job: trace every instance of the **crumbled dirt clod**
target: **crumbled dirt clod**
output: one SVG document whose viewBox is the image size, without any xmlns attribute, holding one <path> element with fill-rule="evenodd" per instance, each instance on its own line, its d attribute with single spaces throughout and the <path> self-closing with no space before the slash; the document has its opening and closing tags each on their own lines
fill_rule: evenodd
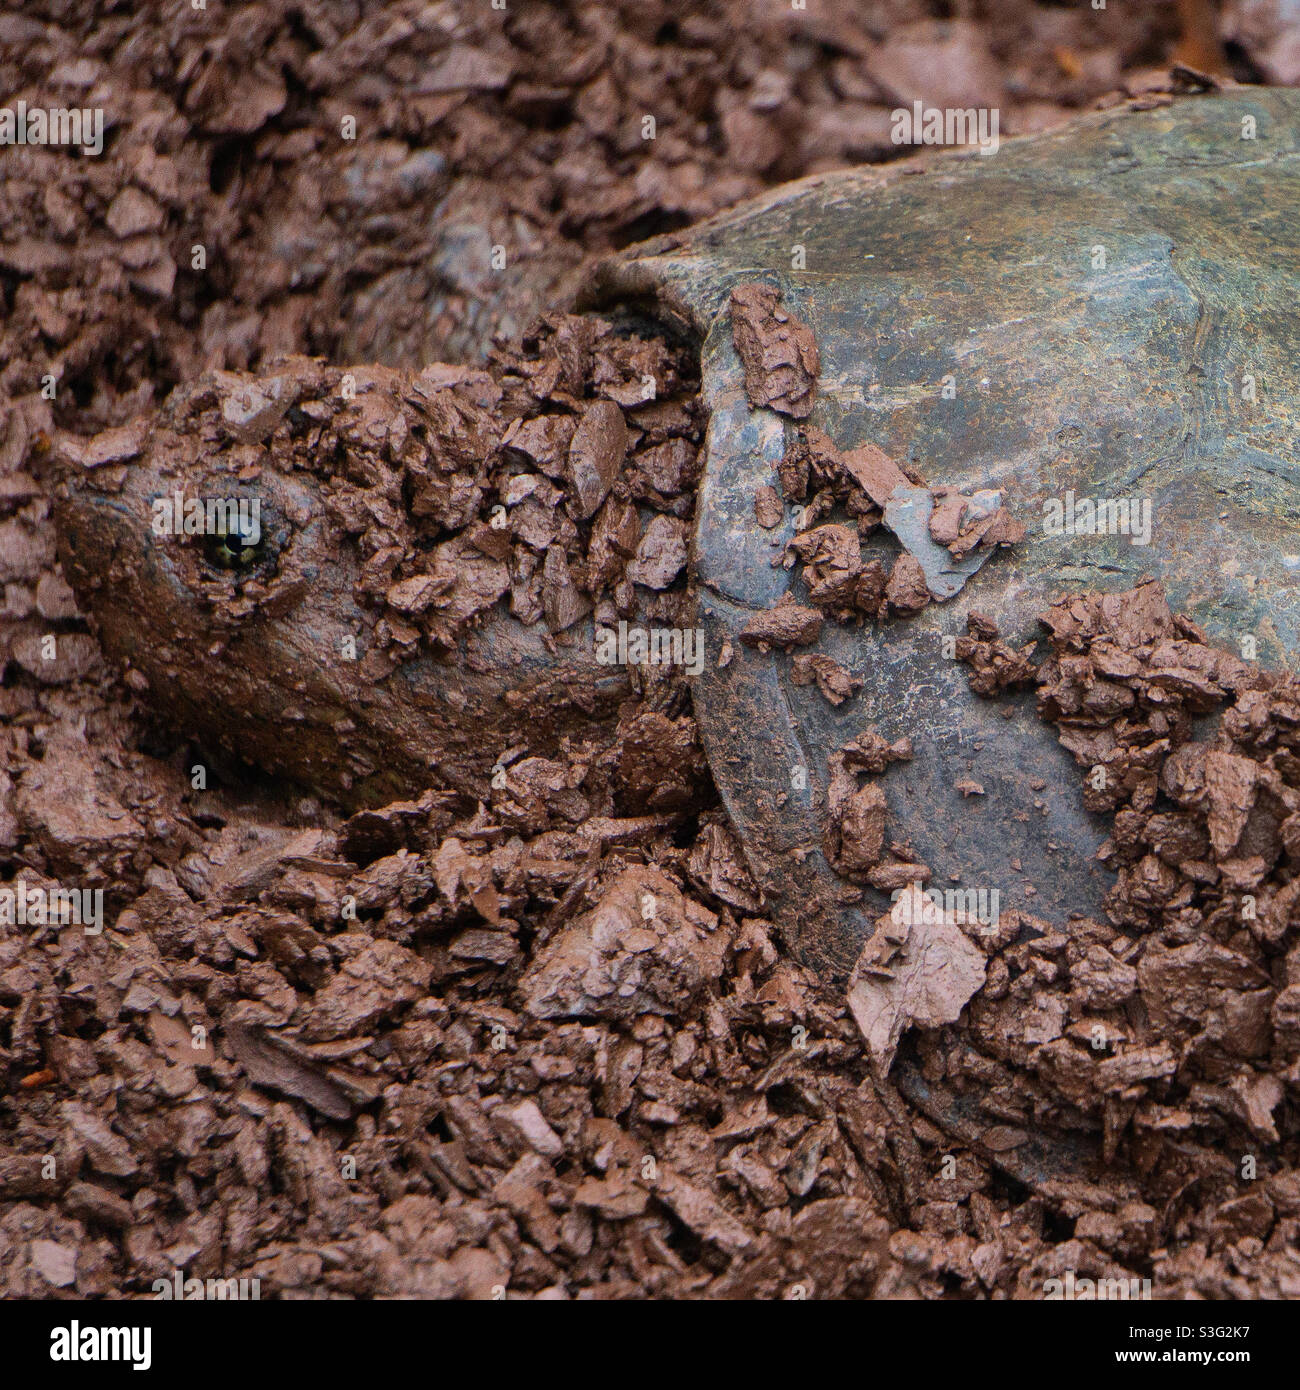
<svg viewBox="0 0 1300 1390">
<path fill-rule="evenodd" d="M 816 641 L 820 634 L 823 620 L 821 612 L 798 603 L 787 593 L 771 609 L 755 614 L 743 627 L 740 634 L 741 641 L 750 646 L 768 645 L 788 649 L 792 647 L 808 645 Z"/>
<path fill-rule="evenodd" d="M 584 411 L 572 438 L 568 453 L 568 475 L 577 504 L 577 515 L 583 519 L 590 518 L 605 498 L 620 473 L 628 447 L 628 431 L 622 410 L 613 401 L 595 401 Z"/>
<path fill-rule="evenodd" d="M 780 498 L 775 489 L 768 485 L 763 485 L 756 490 L 754 502 L 755 519 L 766 529 L 772 529 L 781 523 L 784 513 Z"/>
<path fill-rule="evenodd" d="M 918 614 L 930 601 L 930 594 L 921 564 L 915 557 L 907 553 L 902 553 L 896 559 L 885 586 L 884 597 L 892 611 L 903 617 Z"/>
<path fill-rule="evenodd" d="M 997 626 L 984 615 L 972 610 L 967 619 L 968 634 L 956 639 L 956 656 L 968 666 L 968 679 L 971 689 L 979 696 L 990 697 L 1006 690 L 1014 690 L 1033 683 L 1038 670 L 1030 659 L 1038 644 L 1029 642 L 1019 653 L 1001 640 Z"/>
<path fill-rule="evenodd" d="M 832 522 L 802 532 L 789 543 L 786 554 L 803 560 L 801 575 L 811 603 L 842 623 L 863 616 L 877 619 L 884 613 L 887 578 L 883 565 L 877 560 L 863 561 L 860 544 L 861 532 L 844 525 Z"/>
<path fill-rule="evenodd" d="M 935 500 L 929 523 L 930 533 L 935 542 L 946 547 L 955 558 L 962 559 L 977 548 L 992 548 L 999 545 L 1008 546 L 1023 542 L 1026 532 L 1025 524 L 1016 520 L 1002 504 L 1002 492 L 986 491 L 967 496 L 947 487 L 937 486 L 930 490 Z"/>
<path fill-rule="evenodd" d="M 528 1013 L 539 1018 L 593 1017 L 605 1019 L 630 1019 L 641 1014 L 680 1014 L 704 984 L 720 974 L 726 938 L 717 931 L 717 918 L 684 898 L 676 885 L 656 870 L 629 867 L 606 888 L 591 912 L 567 925 L 541 953 L 520 982 Z"/>
<path fill-rule="evenodd" d="M 987 975 L 984 954 L 961 930 L 956 919 L 934 903 L 917 883 L 910 883 L 891 911 L 880 919 L 860 955 L 849 983 L 848 1002 L 853 1015 L 882 1071 L 889 1071 L 902 1031 L 912 1025 L 929 1028 L 956 1021 Z"/>
<path fill-rule="evenodd" d="M 744 368 L 746 393 L 751 407 L 765 406 L 796 419 L 806 418 L 812 409 L 816 384 L 820 371 L 820 357 L 812 330 L 781 305 L 781 293 L 775 287 L 756 281 L 734 287 L 731 293 L 733 337 Z"/>
<path fill-rule="evenodd" d="M 622 726 L 618 756 L 618 774 L 621 789 L 630 809 L 637 811 L 675 811 L 694 804 L 701 786 L 707 783 L 708 773 L 694 720 L 687 715 L 672 719 L 658 711 L 646 710 L 635 715 Z"/>
<path fill-rule="evenodd" d="M 873 729 L 869 729 L 828 757 L 829 780 L 823 849 L 829 862 L 845 877 L 865 878 L 876 886 L 881 886 L 876 877 L 880 872 L 897 872 L 896 864 L 882 864 L 886 851 L 887 802 L 882 788 L 875 782 L 858 785 L 858 773 L 879 774 L 892 762 L 909 760 L 913 754 L 910 742 L 904 740 L 891 746 Z"/>
<path fill-rule="evenodd" d="M 838 706 L 858 692 L 863 683 L 861 678 L 854 677 L 832 658 L 820 653 L 801 653 L 794 656 L 791 667 L 792 679 L 796 685 L 808 685 L 815 682 L 820 693 L 834 706 Z"/>
<path fill-rule="evenodd" d="M 909 481 L 899 466 L 875 445 L 869 443 L 838 454 L 841 467 L 869 498 L 874 505 L 883 511 L 896 487 Z"/>
<path fill-rule="evenodd" d="M 635 555 L 625 570 L 627 580 L 654 590 L 666 589 L 682 571 L 686 563 L 689 547 L 686 525 L 671 516 L 657 515 L 651 519 L 640 541 Z"/>
</svg>

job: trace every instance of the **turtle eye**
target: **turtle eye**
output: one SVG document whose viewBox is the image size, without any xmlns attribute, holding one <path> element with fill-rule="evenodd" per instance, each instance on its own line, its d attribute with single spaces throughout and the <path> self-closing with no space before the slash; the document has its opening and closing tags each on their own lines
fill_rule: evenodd
<svg viewBox="0 0 1300 1390">
<path fill-rule="evenodd" d="M 229 525 L 222 523 L 204 537 L 204 554 L 209 563 L 219 569 L 241 571 L 251 569 L 264 555 L 265 537 L 257 525 L 240 518 Z"/>
</svg>

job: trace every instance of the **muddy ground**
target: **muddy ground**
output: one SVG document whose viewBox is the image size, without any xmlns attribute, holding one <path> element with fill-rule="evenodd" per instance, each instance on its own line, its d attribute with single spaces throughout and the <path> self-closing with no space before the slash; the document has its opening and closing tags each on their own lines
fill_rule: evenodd
<svg viewBox="0 0 1300 1390">
<path fill-rule="evenodd" d="M 381 805 L 354 810 L 352 773 L 313 789 L 241 763 L 214 734 L 202 689 L 225 690 L 220 651 L 182 631 L 158 670 L 108 660 L 58 558 L 52 495 L 70 468 L 91 469 L 110 491 L 142 468 L 296 468 L 314 480 L 359 567 L 356 595 L 376 635 L 366 679 L 449 649 L 495 605 L 560 636 L 580 622 L 678 611 L 702 426 L 691 352 L 636 325 L 554 315 L 590 256 L 681 226 L 778 183 L 820 169 L 893 158 L 888 112 L 899 103 L 999 107 L 1005 134 L 1043 129 L 1093 105 L 1166 99 L 1171 63 L 1241 81 L 1300 82 L 1300 44 L 1282 3 L 1112 5 L 1104 11 L 1017 3 L 567 4 L 229 4 L 151 11 L 36 3 L 0 17 L 4 100 L 103 108 L 103 153 L 0 147 L 0 880 L 103 891 L 104 931 L 38 922 L 0 926 L 0 1293 L 44 1298 L 150 1296 L 155 1280 L 257 1278 L 261 1296 L 1040 1298 L 1052 1277 L 1150 1278 L 1155 1298 L 1297 1295 L 1299 974 L 1288 939 L 1300 852 L 1300 705 L 1291 686 L 1214 652 L 1152 592 L 1052 610 L 1034 667 L 976 623 L 962 649 L 980 698 L 1028 685 L 1081 764 L 1080 795 L 1114 818 L 1112 920 L 1072 925 L 1008 921 L 994 940 L 939 922 L 977 951 L 984 982 L 957 1024 L 909 1032 L 902 1057 L 936 1097 L 927 1113 L 903 1095 L 863 1042 L 897 948 L 883 933 L 849 996 L 794 964 L 743 863 L 699 751 L 687 683 L 648 681 L 622 692 L 605 723 L 519 744 L 476 797 L 475 772 L 427 787 L 400 765 Z M 905 828 L 882 826 L 872 782 L 895 756 L 864 732 L 845 760 L 832 849 L 850 876 L 906 863 Z M 906 622 L 908 575 L 854 575 L 846 608 Z M 862 523 L 872 506 L 825 458 L 810 466 Z M 809 657 L 805 674 L 832 700 L 853 694 Z M 804 582 L 845 579 L 810 545 Z M 1226 709 L 1216 742 L 1197 741 L 1192 717 Z M 498 500 L 516 517 L 505 536 L 491 524 Z M 360 382 L 355 404 L 339 404 L 347 368 Z M 94 544 L 65 568 L 96 573 Z M 274 603 L 254 581 L 240 602 Z"/>
</svg>

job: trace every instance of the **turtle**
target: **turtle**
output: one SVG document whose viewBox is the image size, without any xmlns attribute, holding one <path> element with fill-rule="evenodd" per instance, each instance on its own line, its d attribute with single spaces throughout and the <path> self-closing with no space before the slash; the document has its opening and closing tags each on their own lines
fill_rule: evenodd
<svg viewBox="0 0 1300 1390">
<path fill-rule="evenodd" d="M 1005 141 L 992 157 L 969 148 L 806 178 L 691 228 L 629 248 L 597 264 L 576 305 L 582 312 L 634 314 L 696 344 L 709 425 L 691 536 L 692 599 L 708 656 L 691 689 L 705 755 L 746 859 L 796 957 L 832 978 L 847 975 L 880 913 L 871 893 L 839 876 L 821 847 L 832 756 L 864 728 L 914 742 L 914 757 L 881 779 L 891 821 L 942 881 L 1000 889 L 1002 901 L 1050 918 L 1099 912 L 1111 878 L 1096 856 L 1108 826 L 1084 807 L 1071 760 L 1022 694 L 992 704 L 975 698 L 946 641 L 982 613 L 1013 643 L 1032 641 L 1038 616 L 1061 592 L 1127 589 L 1149 576 L 1216 641 L 1234 647 L 1249 634 L 1261 661 L 1293 665 L 1300 622 L 1296 395 L 1287 372 L 1300 351 L 1300 322 L 1293 310 L 1300 262 L 1300 92 L 1240 88 L 1149 107 L 1096 112 L 1051 132 Z M 269 569 L 257 603 L 214 613 L 202 556 L 156 546 L 145 521 L 159 478 L 140 468 L 109 491 L 75 480 L 59 504 L 62 561 L 96 615 L 103 642 L 186 724 L 236 733 L 242 753 L 348 802 L 377 800 L 436 781 L 482 792 L 504 741 L 540 749 L 570 731 L 609 725 L 629 690 L 625 671 L 595 662 L 590 622 L 564 648 L 499 609 L 465 640 L 459 664 L 408 663 L 377 675 L 329 657 L 351 629 L 359 564 L 340 553 L 307 479 L 262 478 L 270 518 L 257 542 L 223 547 Z M 929 539 L 917 486 L 900 491 L 878 543 L 917 559 L 937 601 L 909 620 L 823 630 L 820 647 L 863 682 L 859 695 L 835 707 L 793 679 L 789 656 L 742 643 L 753 616 L 801 593 L 802 580 L 779 561 L 803 519 L 788 505 L 770 528 L 755 524 L 755 490 L 774 484 L 787 451 L 810 425 L 844 449 L 873 445 L 935 486 L 1001 494 L 1028 526 L 1024 544 L 957 562 Z M 814 334 L 821 365 L 809 412 L 798 418 L 750 401 L 733 321 L 733 290 L 757 281 Z M 1151 536 L 1051 534 L 1044 510 L 1069 496 L 1148 500 Z M 966 808 L 956 785 L 977 775 L 985 795 Z"/>
<path fill-rule="evenodd" d="M 971 150 L 812 177 L 601 264 L 585 301 L 593 307 L 634 300 L 691 328 L 701 343 L 703 391 L 708 410 L 707 461 L 697 501 L 693 560 L 708 651 L 734 645 L 754 611 L 772 607 L 799 582 L 772 561 L 801 520 L 791 507 L 772 532 L 754 525 L 754 488 L 770 482 L 802 421 L 750 404 L 730 319 L 733 287 L 757 279 L 780 289 L 782 305 L 813 329 L 822 365 L 809 422 L 846 449 L 869 444 L 918 467 L 931 485 L 1002 490 L 1028 524 L 1025 543 L 956 574 L 915 527 L 897 526 L 945 599 L 909 621 L 825 630 L 819 647 L 865 681 L 859 697 L 836 708 L 792 680 L 789 660 L 777 651 L 725 667 L 710 661 L 694 687 L 694 705 L 715 781 L 754 868 L 801 959 L 836 975 L 851 966 L 877 913 L 836 875 L 819 847 L 827 793 L 827 758 L 868 722 L 888 741 L 910 734 L 916 755 L 882 779 L 891 819 L 940 880 L 1001 889 L 1001 900 L 1053 920 L 1099 914 L 1112 877 L 1095 857 L 1110 827 L 1082 804 L 1074 762 L 1035 715 L 1032 693 L 993 703 L 973 698 L 960 665 L 943 653 L 973 611 L 991 616 L 1010 645 L 1032 641 L 1049 600 L 1069 591 L 1127 589 L 1149 576 L 1216 642 L 1277 666 L 1294 666 L 1300 629 L 1300 460 L 1289 366 L 1300 349 L 1300 320 L 1292 310 L 1300 272 L 1300 92 L 1242 88 L 1145 109 L 1096 112 L 1046 133 L 1005 142 L 991 159 Z M 1146 545 L 1127 535 L 1056 535 L 1043 519 L 1074 498 L 1149 500 L 1154 523 Z M 975 771 L 986 795 L 964 814 L 956 784 Z"/>
</svg>

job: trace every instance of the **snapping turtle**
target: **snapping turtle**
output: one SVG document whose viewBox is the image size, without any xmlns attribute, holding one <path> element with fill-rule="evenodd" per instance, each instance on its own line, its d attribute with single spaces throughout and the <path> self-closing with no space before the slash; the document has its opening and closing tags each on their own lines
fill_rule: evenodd
<svg viewBox="0 0 1300 1390">
<path fill-rule="evenodd" d="M 1084 810 L 1069 759 L 1023 695 L 1006 707 L 977 700 L 943 645 L 974 609 L 992 616 L 1012 643 L 1031 639 L 1037 615 L 1063 590 L 1129 588 L 1145 574 L 1162 579 L 1173 602 L 1225 645 L 1252 634 L 1261 659 L 1285 664 L 1297 648 L 1300 501 L 1293 482 L 1297 396 L 1283 384 L 1300 347 L 1294 300 L 1300 255 L 1299 92 L 1242 90 L 1142 112 L 1110 111 L 980 157 L 973 152 L 806 179 L 684 233 L 631 249 L 597 268 L 585 307 L 633 306 L 699 339 L 708 455 L 696 503 L 693 562 L 708 658 L 694 688 L 694 707 L 714 777 L 754 870 L 794 948 L 807 963 L 837 973 L 850 967 L 878 911 L 832 869 L 821 850 L 830 756 L 869 724 L 889 739 L 910 734 L 917 756 L 881 780 L 891 821 L 941 881 L 1000 890 L 1002 901 L 1048 916 L 1096 912 L 1109 880 L 1094 858 L 1105 828 Z M 594 661 L 590 623 L 565 650 L 500 612 L 465 640 L 457 666 L 412 661 L 378 675 L 330 658 L 355 623 L 360 562 L 342 551 L 308 478 L 264 477 L 276 571 L 255 614 L 215 613 L 201 559 L 154 544 L 146 519 L 158 478 L 140 469 L 112 496 L 78 483 L 62 506 L 62 556 L 70 577 L 95 608 L 105 646 L 126 657 L 186 722 L 236 731 L 243 753 L 348 800 L 375 799 L 437 779 L 479 792 L 506 742 L 551 747 L 562 733 L 612 719 L 629 689 L 624 671 Z M 930 540 L 915 488 L 900 490 L 885 520 L 942 601 L 908 622 L 823 630 L 820 647 L 865 682 L 859 696 L 835 709 L 792 679 L 789 657 L 743 648 L 738 634 L 751 617 L 800 585 L 776 560 L 798 526 L 791 508 L 771 531 L 754 524 L 754 491 L 770 483 L 798 424 L 748 402 L 728 306 L 733 287 L 766 281 L 815 334 L 822 363 L 810 420 L 843 449 L 873 443 L 936 485 L 1001 490 L 1030 531 L 1019 548 L 957 564 Z M 1085 497 L 1150 501 L 1149 545 L 1130 535 L 1052 535 L 1040 524 L 1045 502 Z M 955 783 L 975 774 L 986 794 L 965 813 Z M 140 612 L 166 615 L 167 632 L 141 631 Z"/>
<path fill-rule="evenodd" d="M 814 330 L 822 364 L 812 422 L 844 449 L 868 443 L 917 466 L 931 485 L 1002 489 L 1029 532 L 1022 546 L 990 556 L 974 575 L 952 574 L 923 531 L 900 518 L 895 530 L 925 568 L 931 591 L 958 591 L 907 622 L 824 630 L 818 646 L 865 681 L 860 696 L 835 709 L 792 678 L 789 657 L 750 654 L 722 669 L 710 660 L 695 688 L 695 708 L 714 777 L 754 866 L 805 960 L 839 970 L 854 959 L 871 915 L 851 901 L 820 851 L 829 755 L 870 723 L 888 740 L 910 734 L 917 755 L 881 779 L 891 819 L 940 882 L 1000 889 L 1001 901 L 1048 917 L 1096 913 L 1110 878 L 1093 858 L 1106 827 L 1083 808 L 1073 764 L 1021 695 L 1013 707 L 972 697 L 961 665 L 944 657 L 943 637 L 964 632 L 970 610 L 990 614 L 1012 646 L 1029 641 L 1049 598 L 1072 589 L 1124 590 L 1149 574 L 1221 646 L 1252 636 L 1260 659 L 1289 665 L 1300 637 L 1300 500 L 1296 394 L 1286 385 L 1300 346 L 1300 320 L 1293 311 L 1300 273 L 1300 92 L 1244 89 L 1149 110 L 1095 114 L 1047 134 L 1006 143 L 992 159 L 972 152 L 805 179 L 678 236 L 633 249 L 601 267 L 591 304 L 639 298 L 689 323 L 702 341 L 703 394 L 711 415 L 693 546 L 701 619 L 712 654 L 793 585 L 772 559 L 796 532 L 792 509 L 771 533 L 754 525 L 754 489 L 769 482 L 799 423 L 748 405 L 727 306 L 733 285 L 758 278 L 781 288 L 783 305 Z M 1044 504 L 1070 505 L 1073 498 L 1150 501 L 1150 536 L 1048 534 Z M 975 773 L 987 794 L 965 812 L 955 783 Z"/>
</svg>

